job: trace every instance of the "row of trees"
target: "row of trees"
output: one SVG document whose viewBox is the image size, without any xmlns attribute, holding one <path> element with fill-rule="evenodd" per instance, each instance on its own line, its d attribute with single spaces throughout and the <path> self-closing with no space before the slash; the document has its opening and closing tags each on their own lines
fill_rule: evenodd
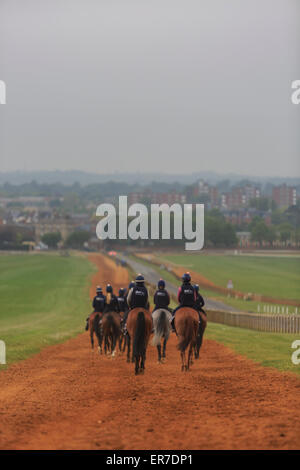
<svg viewBox="0 0 300 470">
<path fill-rule="evenodd" d="M 92 235 L 87 231 L 82 230 L 76 231 L 71 233 L 64 242 L 62 246 L 70 248 L 81 249 L 84 245 L 84 243 L 88 242 Z M 53 232 L 51 233 L 47 233 L 43 235 L 41 239 L 43 243 L 44 243 L 50 248 L 56 249 L 62 241 L 62 237 L 60 232 Z"/>
</svg>

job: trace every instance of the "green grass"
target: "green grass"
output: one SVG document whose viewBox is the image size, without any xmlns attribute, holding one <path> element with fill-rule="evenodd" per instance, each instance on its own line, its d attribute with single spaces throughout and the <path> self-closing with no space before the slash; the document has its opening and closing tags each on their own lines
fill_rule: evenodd
<svg viewBox="0 0 300 470">
<path fill-rule="evenodd" d="M 292 342 L 296 339 L 300 339 L 300 335 L 268 333 L 234 327 L 209 322 L 205 333 L 205 337 L 219 342 L 230 348 L 236 352 L 247 357 L 264 366 L 277 368 L 282 371 L 289 371 L 300 375 L 300 365 L 294 365 L 291 360 L 291 355 L 295 350 L 291 348 Z"/>
<path fill-rule="evenodd" d="M 261 302 L 238 299 L 231 297 L 230 298 L 220 293 L 206 289 L 201 288 L 201 293 L 206 300 L 208 298 L 217 300 L 222 302 L 227 305 L 231 306 L 240 311 L 256 313 L 258 312 L 258 304 L 260 307 L 260 313 L 263 313 L 263 306 L 271 304 Z M 180 282 L 174 275 L 165 269 L 161 269 L 158 265 L 152 263 L 142 258 L 131 255 L 130 257 L 135 260 L 142 264 L 149 265 L 157 272 L 159 276 L 178 287 Z M 295 311 L 294 307 L 289 307 L 289 314 Z"/>
<path fill-rule="evenodd" d="M 185 269 L 189 269 L 198 272 L 219 286 L 226 287 L 229 279 L 233 280 L 234 289 L 247 293 L 249 292 L 263 295 L 285 299 L 300 299 L 300 262 L 299 258 L 262 257 L 248 256 L 220 255 L 208 255 L 198 254 L 193 256 L 187 255 L 167 255 L 164 259 L 180 265 Z"/>
<path fill-rule="evenodd" d="M 86 316 L 91 310 L 89 295 L 90 276 L 96 269 L 84 256 L 76 256 L 64 257 L 57 255 L 43 254 L 33 255 L 0 255 L 0 339 L 6 342 L 6 359 L 8 364 L 23 359 L 37 352 L 48 345 L 63 341 L 83 330 Z"/>
<path fill-rule="evenodd" d="M 205 334 L 205 338 L 211 339 L 223 344 L 237 353 L 247 357 L 255 362 L 267 367 L 273 367 L 279 370 L 292 372 L 300 375 L 300 365 L 294 365 L 291 360 L 291 356 L 294 351 L 291 347 L 292 342 L 296 339 L 300 339 L 300 335 L 282 334 L 261 332 L 253 330 L 239 328 L 215 323 L 209 322 Z M 258 303 L 226 298 L 213 292 L 205 291 L 201 290 L 205 297 L 214 297 L 227 303 L 230 301 L 238 308 L 246 304 L 256 304 Z M 177 278 L 166 270 L 161 269 L 156 265 L 154 265 L 143 259 L 131 257 L 144 264 L 150 264 L 163 278 L 176 285 L 178 284 Z M 170 305 L 173 309 L 178 303 L 172 300 Z"/>
</svg>

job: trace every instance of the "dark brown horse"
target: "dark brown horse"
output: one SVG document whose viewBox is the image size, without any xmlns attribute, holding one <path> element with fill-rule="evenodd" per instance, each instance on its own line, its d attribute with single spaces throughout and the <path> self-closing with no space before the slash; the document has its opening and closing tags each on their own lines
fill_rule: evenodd
<svg viewBox="0 0 300 470">
<path fill-rule="evenodd" d="M 96 318 L 94 323 L 94 327 L 98 340 L 101 353 L 102 351 L 102 342 L 104 339 L 104 350 L 105 354 L 110 354 L 114 357 L 117 342 L 121 334 L 121 318 L 118 312 L 111 311 L 102 315 L 101 322 L 98 316 L 98 324 Z"/>
<path fill-rule="evenodd" d="M 198 327 L 198 319 L 199 319 L 197 311 L 192 308 L 188 307 L 181 307 L 176 313 L 174 322 L 176 331 L 178 336 L 178 344 L 177 348 L 180 350 L 181 354 L 182 367 L 181 370 L 184 371 L 190 370 L 189 369 L 191 362 L 193 350 L 196 346 Z M 189 346 L 187 362 L 186 360 L 186 350 Z"/>
<path fill-rule="evenodd" d="M 126 336 L 127 336 L 125 332 L 124 317 L 125 313 L 124 311 L 120 311 L 119 314 L 120 314 L 121 322 L 121 334 L 119 338 L 119 351 L 122 353 L 124 353 L 126 346 Z"/>
<path fill-rule="evenodd" d="M 88 329 L 90 333 L 90 337 L 91 345 L 92 349 L 94 349 L 94 332 L 96 335 L 95 326 L 95 321 L 96 317 L 98 322 L 99 320 L 99 313 L 97 312 L 92 312 L 89 317 L 88 322 Z M 100 343 L 99 345 L 99 353 L 100 351 Z"/>
<path fill-rule="evenodd" d="M 130 353 L 131 341 L 132 343 L 132 358 L 135 363 L 135 374 L 144 373 L 146 356 L 146 351 L 152 329 L 152 319 L 151 315 L 149 311 L 143 308 L 138 307 L 130 310 L 127 320 L 128 344 L 127 357 L 127 361 L 130 362 Z"/>
</svg>

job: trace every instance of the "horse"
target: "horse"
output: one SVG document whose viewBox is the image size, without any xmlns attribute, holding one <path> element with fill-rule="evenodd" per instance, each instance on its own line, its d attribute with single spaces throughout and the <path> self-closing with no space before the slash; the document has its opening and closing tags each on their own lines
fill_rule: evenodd
<svg viewBox="0 0 300 470">
<path fill-rule="evenodd" d="M 104 339 L 104 350 L 105 354 L 111 353 L 112 357 L 116 356 L 115 355 L 115 351 L 117 342 L 121 333 L 121 317 L 117 312 L 111 311 L 103 314 L 101 324 L 98 317 L 98 322 L 95 326 L 95 331 L 98 339 L 99 345 L 99 350 L 102 354 L 102 342 Z"/>
<path fill-rule="evenodd" d="M 195 359 L 199 359 L 199 355 L 200 349 L 202 345 L 204 332 L 207 324 L 206 315 L 205 311 L 201 308 L 200 313 L 201 318 L 201 322 L 200 322 L 197 334 L 196 344 L 194 354 Z"/>
<path fill-rule="evenodd" d="M 177 348 L 180 350 L 181 354 L 182 367 L 181 368 L 182 371 L 188 371 L 191 363 L 193 349 L 195 348 L 197 339 L 198 326 L 199 317 L 197 311 L 190 307 L 182 307 L 177 310 L 174 323 L 175 327 L 178 337 L 178 344 Z M 188 356 L 188 360 L 186 362 L 186 356 L 185 352 L 189 346 Z"/>
<path fill-rule="evenodd" d="M 127 341 L 127 336 L 125 332 L 125 328 L 124 321 L 125 312 L 124 311 L 120 311 L 119 314 L 120 314 L 121 322 L 121 333 L 119 339 L 119 351 L 122 353 L 124 353 L 126 347 Z"/>
<path fill-rule="evenodd" d="M 99 321 L 99 313 L 94 311 L 94 312 L 91 313 L 88 320 L 88 329 L 90 333 L 91 348 L 94 349 L 94 332 L 96 335 L 95 324 L 94 326 L 95 321 L 95 318 L 98 318 Z"/>
<path fill-rule="evenodd" d="M 132 309 L 129 313 L 127 320 L 128 343 L 127 356 L 127 362 L 130 362 L 130 352 L 131 340 L 132 342 L 132 361 L 135 362 L 135 375 L 142 374 L 144 373 L 146 356 L 146 351 L 152 329 L 152 318 L 150 312 L 144 308 L 138 307 Z"/>
<path fill-rule="evenodd" d="M 170 323 L 172 319 L 172 314 L 166 309 L 159 308 L 152 313 L 153 324 L 154 330 L 154 336 L 152 340 L 152 344 L 157 347 L 158 355 L 158 362 L 161 363 L 165 362 L 166 354 L 166 345 L 170 335 L 171 327 Z M 161 339 L 164 338 L 163 343 L 163 350 L 161 355 Z"/>
</svg>

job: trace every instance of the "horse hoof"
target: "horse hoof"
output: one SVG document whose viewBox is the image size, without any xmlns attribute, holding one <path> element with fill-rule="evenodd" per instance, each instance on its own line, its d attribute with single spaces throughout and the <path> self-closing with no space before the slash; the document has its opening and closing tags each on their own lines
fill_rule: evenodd
<svg viewBox="0 0 300 470">
<path fill-rule="evenodd" d="M 166 358 L 162 358 L 161 363 L 165 363 L 166 362 Z"/>
<path fill-rule="evenodd" d="M 140 374 L 144 375 L 142 374 L 144 374 L 144 369 L 140 369 Z"/>
</svg>

